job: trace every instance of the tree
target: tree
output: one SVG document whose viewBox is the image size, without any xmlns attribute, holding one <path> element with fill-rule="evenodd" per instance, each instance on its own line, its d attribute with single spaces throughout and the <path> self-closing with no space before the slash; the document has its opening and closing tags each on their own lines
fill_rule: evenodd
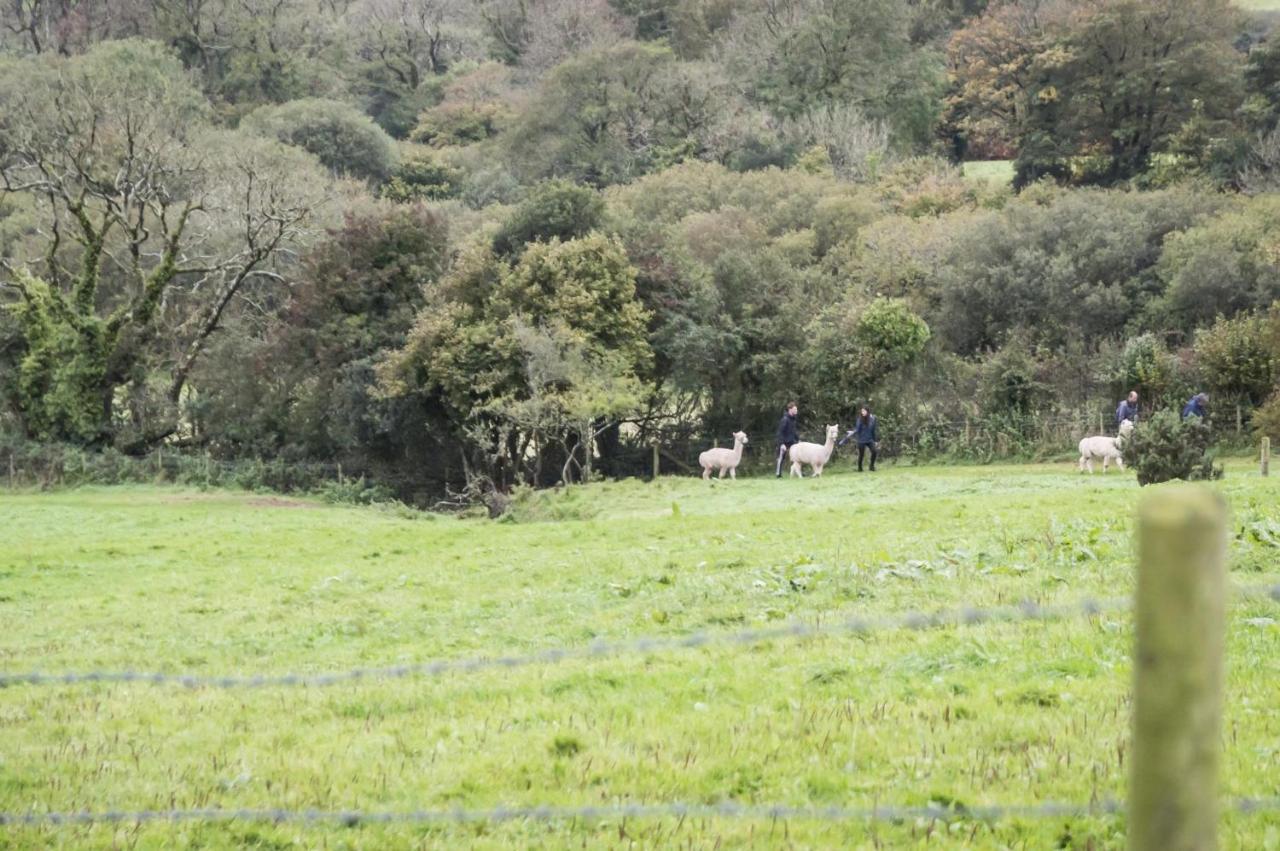
<svg viewBox="0 0 1280 851">
<path fill-rule="evenodd" d="M 535 187 L 501 226 L 493 240 L 493 249 L 502 256 L 517 256 L 528 243 L 556 238 L 562 241 L 583 236 L 599 228 L 603 220 L 604 204 L 599 194 L 590 188 L 563 181 L 549 181 Z"/>
<path fill-rule="evenodd" d="M 370 119 L 346 103 L 316 98 L 308 98 L 274 106 L 264 106 L 245 117 L 242 125 L 246 130 L 299 147 L 315 155 L 322 164 L 336 173 L 374 182 L 379 182 L 388 178 L 398 163 L 398 154 L 393 140 Z"/>
<path fill-rule="evenodd" d="M 514 168 L 527 179 L 558 177 L 598 186 L 617 183 L 688 158 L 704 155 L 710 150 L 720 117 L 733 100 L 729 86 L 703 70 L 678 63 L 669 48 L 650 43 L 622 42 L 614 46 L 577 55 L 552 70 L 533 101 L 505 136 L 505 147 Z"/>
<path fill-rule="evenodd" d="M 1196 336 L 1194 348 L 1197 364 L 1205 378 L 1206 386 L 1214 397 L 1254 406 L 1262 403 L 1272 392 L 1280 375 L 1280 355 L 1268 333 L 1275 320 L 1262 312 L 1229 318 L 1220 317 L 1211 327 L 1200 330 Z"/>
<path fill-rule="evenodd" d="M 1188 332 L 1196 327 L 1213 322 L 1219 314 L 1233 315 L 1242 311 L 1266 308 L 1280 296 L 1280 250 L 1276 245 L 1280 232 L 1280 200 L 1273 195 L 1261 195 L 1191 229 L 1171 236 L 1160 256 L 1157 270 L 1165 290 L 1149 310 L 1149 322 Z"/>
<path fill-rule="evenodd" d="M 392 396 L 419 395 L 445 410 L 470 475 L 485 475 L 503 489 L 513 478 L 539 481 L 552 439 L 571 455 L 577 446 L 588 447 L 599 426 L 586 426 L 600 417 L 615 417 L 635 397 L 637 384 L 651 369 L 652 353 L 646 338 L 648 315 L 635 298 L 635 273 L 618 241 L 596 234 L 576 239 L 530 244 L 513 266 L 504 262 L 486 245 L 475 245 L 459 260 L 450 274 L 426 292 L 426 301 L 403 348 L 394 353 L 380 369 L 384 392 Z"/>
<path fill-rule="evenodd" d="M 1179 0 L 1089 0 L 1080 4 L 1055 0 L 1006 0 L 993 5 L 951 39 L 950 58 L 956 85 L 950 100 L 951 121 L 968 137 L 966 141 L 987 155 L 1017 149 L 1017 186 L 1022 187 L 1044 176 L 1113 185 L 1143 173 L 1201 107 L 1209 122 L 1231 117 L 1240 101 L 1240 59 L 1232 44 L 1238 31 L 1235 8 L 1226 0 L 1186 3 Z"/>
<path fill-rule="evenodd" d="M 846 304 L 821 317 L 811 325 L 806 336 L 806 376 L 819 376 L 804 392 L 811 408 L 821 398 L 820 405 L 830 416 L 849 409 L 856 399 L 865 399 L 892 378 L 895 372 L 907 366 L 922 354 L 931 335 L 928 325 L 901 299 L 878 298 L 867 304 Z"/>
<path fill-rule="evenodd" d="M 780 117 L 797 117 L 813 109 L 839 104 L 855 107 L 870 119 L 887 122 L 901 140 L 921 141 L 927 138 L 940 107 L 942 68 L 940 58 L 931 49 L 913 46 L 910 39 L 911 8 L 895 0 L 754 0 L 741 4 L 721 40 L 720 54 L 732 78 L 747 82 L 749 97 Z"/>
<path fill-rule="evenodd" d="M 44 221 L 34 240 L 8 277 L 24 346 L 16 404 L 32 436 L 93 444 L 127 436 L 130 445 L 149 445 L 177 429 L 177 407 L 192 370 L 232 300 L 255 282 L 277 277 L 276 266 L 287 251 L 305 242 L 326 208 L 326 183 L 310 156 L 278 144 L 206 126 L 203 102 L 172 55 L 152 44 L 128 40 L 95 47 L 82 57 L 0 65 L 0 99 L 8 105 L 0 124 L 0 146 L 7 154 L 0 171 L 4 194 L 24 197 Z M 140 404 L 122 424 L 118 387 L 139 398 L 150 395 L 148 367 L 155 361 L 169 372 L 154 419 L 144 418 Z"/>
</svg>

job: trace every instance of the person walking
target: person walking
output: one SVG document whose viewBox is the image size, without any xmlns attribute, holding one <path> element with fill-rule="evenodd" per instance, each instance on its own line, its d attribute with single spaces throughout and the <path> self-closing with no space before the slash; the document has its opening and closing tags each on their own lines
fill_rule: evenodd
<svg viewBox="0 0 1280 851">
<path fill-rule="evenodd" d="M 1207 415 L 1207 406 L 1209 399 L 1208 394 L 1201 392 L 1192 397 L 1187 403 L 1182 410 L 1181 416 L 1184 420 L 1191 416 L 1195 416 L 1204 419 Z"/>
<path fill-rule="evenodd" d="M 783 465 L 791 447 L 799 441 L 797 428 L 798 406 L 796 402 L 792 401 L 787 404 L 777 430 L 777 441 L 778 447 L 777 452 L 776 477 L 781 478 Z"/>
<path fill-rule="evenodd" d="M 1137 392 L 1131 390 L 1128 394 L 1126 399 L 1121 400 L 1116 412 L 1116 423 L 1117 429 L 1126 419 L 1136 425 L 1139 417 L 1138 398 Z"/>
<path fill-rule="evenodd" d="M 852 439 L 856 440 L 858 447 L 858 457 L 857 468 L 859 472 L 863 471 L 863 464 L 865 456 L 869 450 L 870 456 L 870 471 L 874 473 L 878 452 L 878 434 L 877 419 L 870 411 L 868 407 L 862 406 L 854 427 L 839 442 L 840 446 Z"/>
</svg>

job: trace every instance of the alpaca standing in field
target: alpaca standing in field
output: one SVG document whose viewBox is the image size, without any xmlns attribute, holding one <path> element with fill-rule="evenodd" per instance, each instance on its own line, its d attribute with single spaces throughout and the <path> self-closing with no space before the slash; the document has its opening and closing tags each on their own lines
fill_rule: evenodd
<svg viewBox="0 0 1280 851">
<path fill-rule="evenodd" d="M 747 435 L 741 431 L 733 433 L 734 446 L 732 450 L 724 448 L 715 448 L 705 451 L 699 455 L 699 463 L 703 470 L 702 477 L 709 480 L 712 468 L 719 468 L 719 478 L 723 479 L 727 469 L 732 479 L 736 479 L 736 468 L 741 460 L 743 446 L 748 443 Z"/>
<path fill-rule="evenodd" d="M 1120 424 L 1118 437 L 1096 436 L 1083 438 L 1079 444 L 1079 472 L 1084 473 L 1087 469 L 1089 473 L 1093 474 L 1093 462 L 1095 458 L 1101 459 L 1103 475 L 1105 474 L 1110 462 L 1114 461 L 1119 469 L 1123 470 L 1122 445 L 1134 428 L 1133 422 L 1126 419 Z"/>
<path fill-rule="evenodd" d="M 809 442 L 803 442 L 797 443 L 790 448 L 791 470 L 791 475 L 803 477 L 803 465 L 807 464 L 811 466 L 814 476 L 821 476 L 824 466 L 830 458 L 834 448 L 839 429 L 838 424 L 828 426 L 826 430 L 826 443 L 821 445 Z"/>
</svg>

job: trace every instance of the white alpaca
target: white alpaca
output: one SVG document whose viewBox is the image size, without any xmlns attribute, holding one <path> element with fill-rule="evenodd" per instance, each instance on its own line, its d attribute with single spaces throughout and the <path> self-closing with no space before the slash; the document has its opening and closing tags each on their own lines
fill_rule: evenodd
<svg viewBox="0 0 1280 851">
<path fill-rule="evenodd" d="M 727 469 L 732 479 L 736 479 L 736 468 L 741 461 L 743 445 L 748 443 L 747 435 L 743 432 L 739 431 L 734 433 L 734 446 L 732 450 L 725 448 L 715 448 L 705 451 L 699 455 L 699 463 L 703 470 L 702 477 L 709 480 L 712 468 L 719 468 L 719 478 L 723 478 Z"/>
<path fill-rule="evenodd" d="M 1079 444 L 1079 471 L 1093 473 L 1093 460 L 1097 458 L 1102 460 L 1102 470 L 1105 475 L 1111 461 L 1115 462 L 1119 469 L 1123 470 L 1122 444 L 1134 429 L 1132 421 L 1126 419 L 1120 424 L 1118 437 L 1095 436 L 1082 439 Z"/>
<path fill-rule="evenodd" d="M 814 476 L 821 476 L 824 467 L 833 452 L 839 429 L 839 425 L 829 425 L 826 430 L 826 443 L 821 445 L 808 442 L 795 443 L 790 449 L 791 475 L 803 477 L 803 464 L 811 465 Z"/>
</svg>

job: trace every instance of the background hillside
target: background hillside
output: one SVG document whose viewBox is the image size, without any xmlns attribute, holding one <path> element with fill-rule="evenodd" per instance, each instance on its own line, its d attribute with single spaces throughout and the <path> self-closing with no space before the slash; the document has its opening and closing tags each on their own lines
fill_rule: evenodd
<svg viewBox="0 0 1280 851">
<path fill-rule="evenodd" d="M 483 490 L 643 471 L 654 439 L 682 461 L 741 427 L 765 442 L 786 399 L 798 396 L 809 437 L 870 401 L 895 451 L 993 456 L 1071 444 L 1073 435 L 1107 426 L 1119 393 L 1136 387 L 1148 411 L 1208 390 L 1223 433 L 1276 430 L 1280 232 L 1280 53 L 1267 3 L 1239 7 L 1215 0 L 1021 0 L 553 0 L 27 0 L 2 9 L 0 195 L 0 432 L 16 458 L 53 444 L 144 454 L 163 445 L 230 459 L 342 465 L 420 501 L 466 486 Z"/>
</svg>

